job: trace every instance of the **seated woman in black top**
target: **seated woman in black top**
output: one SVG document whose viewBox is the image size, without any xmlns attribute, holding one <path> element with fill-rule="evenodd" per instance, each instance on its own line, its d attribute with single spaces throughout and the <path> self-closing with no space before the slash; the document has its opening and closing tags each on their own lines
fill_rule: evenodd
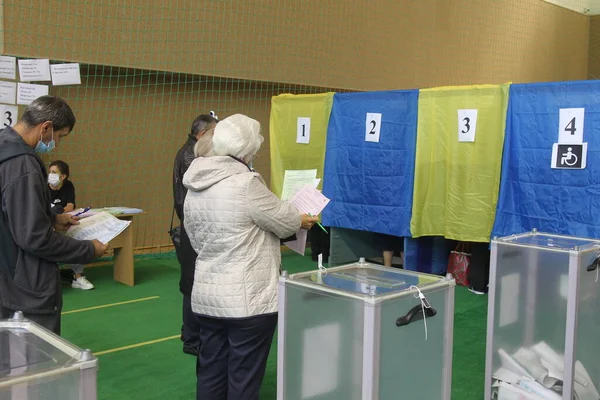
<svg viewBox="0 0 600 400">
<path fill-rule="evenodd" d="M 63 161 L 58 160 L 51 163 L 49 167 L 48 182 L 50 188 L 51 200 L 51 209 L 54 214 L 60 214 L 73 211 L 75 208 L 75 189 L 73 183 L 68 179 L 70 174 L 69 168 L 68 164 Z M 87 290 L 95 288 L 83 275 L 84 265 L 70 265 L 73 272 L 73 280 L 71 286 L 78 289 Z"/>
</svg>

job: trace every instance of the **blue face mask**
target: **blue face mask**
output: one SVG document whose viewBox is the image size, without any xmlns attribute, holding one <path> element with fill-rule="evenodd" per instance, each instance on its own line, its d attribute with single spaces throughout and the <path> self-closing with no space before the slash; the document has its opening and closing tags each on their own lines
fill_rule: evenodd
<svg viewBox="0 0 600 400">
<path fill-rule="evenodd" d="M 43 143 L 40 136 L 40 140 L 37 144 L 34 150 L 35 152 L 40 154 L 49 153 L 55 148 L 55 142 L 53 138 L 53 129 L 52 132 L 52 137 L 51 141 L 47 144 Z"/>
</svg>

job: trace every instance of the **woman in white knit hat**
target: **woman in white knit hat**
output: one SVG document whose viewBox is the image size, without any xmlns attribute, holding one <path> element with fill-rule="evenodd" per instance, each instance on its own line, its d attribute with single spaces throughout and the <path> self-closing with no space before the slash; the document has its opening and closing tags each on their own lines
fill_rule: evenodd
<svg viewBox="0 0 600 400">
<path fill-rule="evenodd" d="M 268 356 L 277 322 L 277 285 L 281 260 L 280 239 L 291 236 L 301 228 L 310 229 L 317 219 L 301 213 L 292 205 L 277 198 L 266 186 L 261 176 L 252 169 L 251 165 L 263 142 L 259 122 L 244 115 L 235 114 L 219 122 L 214 130 L 213 145 L 215 156 L 195 159 L 185 175 L 183 183 L 189 190 L 184 204 L 185 226 L 197 255 L 191 306 L 198 319 L 201 327 L 197 374 L 197 399 L 208 400 L 253 400 L 258 398 Z"/>
</svg>

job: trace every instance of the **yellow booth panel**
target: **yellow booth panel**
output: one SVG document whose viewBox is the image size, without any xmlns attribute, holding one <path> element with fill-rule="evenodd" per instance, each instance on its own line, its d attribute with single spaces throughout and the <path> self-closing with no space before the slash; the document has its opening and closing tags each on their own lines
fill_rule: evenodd
<svg viewBox="0 0 600 400">
<path fill-rule="evenodd" d="M 485 242 L 489 241 L 494 220 L 498 196 L 501 165 L 508 99 L 509 84 L 501 85 L 482 85 L 458 87 L 445 87 L 421 90 L 419 97 L 417 138 L 411 233 L 413 237 L 430 236 L 443 236 L 449 239 L 464 241 Z"/>
<path fill-rule="evenodd" d="M 282 193 L 285 171 L 297 171 L 316 170 L 315 179 L 322 179 L 323 174 L 326 144 L 326 135 L 334 93 L 300 95 L 284 94 L 272 97 L 270 121 L 271 190 L 280 198 Z M 318 187 L 321 188 L 322 181 Z"/>
</svg>

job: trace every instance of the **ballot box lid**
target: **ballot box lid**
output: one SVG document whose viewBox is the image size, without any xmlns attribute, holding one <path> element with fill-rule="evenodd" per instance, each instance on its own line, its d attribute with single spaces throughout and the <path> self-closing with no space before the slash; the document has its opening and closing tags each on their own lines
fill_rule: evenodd
<svg viewBox="0 0 600 400">
<path fill-rule="evenodd" d="M 353 297 L 377 299 L 381 300 L 411 294 L 418 294 L 417 288 L 423 292 L 454 285 L 454 281 L 436 275 L 424 274 L 396 268 L 391 268 L 362 261 L 355 263 L 337 267 L 312 271 L 304 273 L 295 274 L 283 279 L 293 285 L 309 286 L 316 289 Z"/>
<path fill-rule="evenodd" d="M 561 251 L 579 251 L 583 252 L 593 250 L 597 251 L 600 247 L 600 241 L 593 239 L 544 233 L 536 231 L 532 231 L 526 233 L 497 238 L 493 241 L 497 243 L 520 246 L 541 248 L 550 250 Z"/>
<path fill-rule="evenodd" d="M 12 385 L 19 381 L 25 381 L 59 373 L 65 373 L 77 369 L 96 368 L 97 360 L 89 350 L 83 350 L 36 324 L 25 319 L 18 314 L 14 319 L 0 320 L 0 388 L 7 385 Z"/>
</svg>

